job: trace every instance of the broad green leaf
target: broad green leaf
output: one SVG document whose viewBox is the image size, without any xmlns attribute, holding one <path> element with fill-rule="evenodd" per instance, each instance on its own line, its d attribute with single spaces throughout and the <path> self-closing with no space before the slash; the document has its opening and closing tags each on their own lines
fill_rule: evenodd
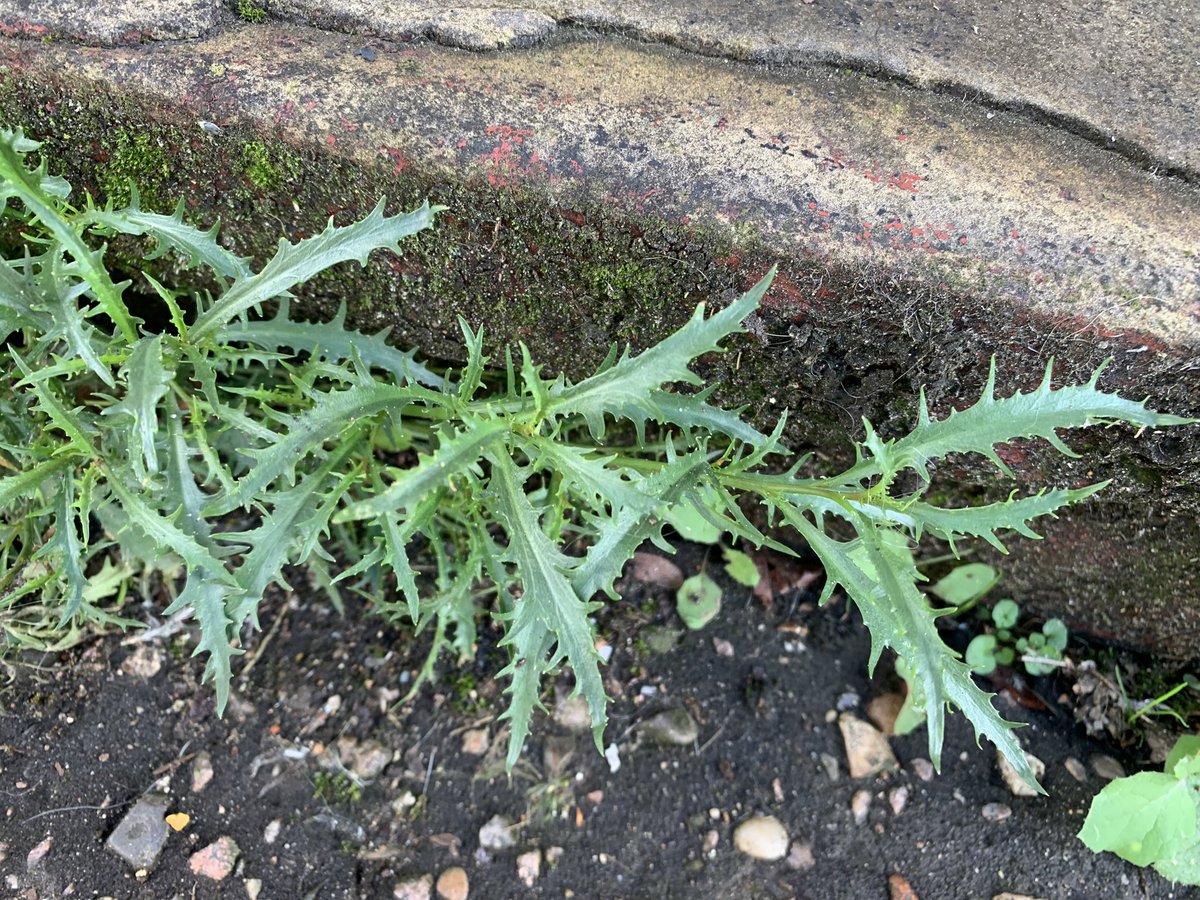
<svg viewBox="0 0 1200 900">
<path fill-rule="evenodd" d="M 990 674 L 996 670 L 998 661 L 996 657 L 997 641 L 995 635 L 976 635 L 969 643 L 965 652 L 965 661 L 972 670 L 982 675 Z"/>
<path fill-rule="evenodd" d="M 596 745 L 600 749 L 606 721 L 607 698 L 598 667 L 599 655 L 595 648 L 588 614 L 600 605 L 580 598 L 568 578 L 579 561 L 565 556 L 543 533 L 536 513 L 524 491 L 523 476 L 505 453 L 488 453 L 493 472 L 490 484 L 497 518 L 508 538 L 507 559 L 514 564 L 524 591 L 511 614 L 505 617 L 506 633 L 501 643 L 513 651 L 513 661 L 502 674 L 515 675 L 522 666 L 544 671 L 562 659 L 575 674 L 576 689 L 587 701 Z M 528 732 L 528 726 L 536 696 L 527 679 L 515 679 L 509 691 L 511 704 L 502 717 L 510 720 L 513 729 L 508 754 L 509 768 L 516 762 Z"/>
<path fill-rule="evenodd" d="M 1065 622 L 1058 618 L 1052 618 L 1043 623 L 1042 632 L 1046 638 L 1047 644 L 1060 654 L 1066 649 L 1069 639 L 1069 633 Z"/>
<path fill-rule="evenodd" d="M 384 216 L 384 200 L 381 200 L 367 217 L 344 227 L 334 226 L 331 219 L 326 229 L 319 235 L 291 244 L 281 238 L 274 257 L 255 275 L 239 279 L 206 310 L 202 313 L 189 331 L 189 340 L 198 343 L 213 338 L 220 329 L 243 312 L 261 303 L 284 295 L 291 289 L 338 263 L 355 260 L 364 266 L 370 253 L 378 249 L 398 250 L 399 240 L 431 225 L 436 210 L 427 204 L 408 214 L 389 217 Z"/>
<path fill-rule="evenodd" d="M 929 588 L 930 592 L 945 602 L 957 607 L 965 606 L 985 596 L 1000 580 L 1000 574 L 994 567 L 981 563 L 971 563 L 957 566 L 941 579 Z"/>
<path fill-rule="evenodd" d="M 684 540 L 711 545 L 718 544 L 723 533 L 723 529 L 712 523 L 712 519 L 718 517 L 721 504 L 714 490 L 706 483 L 698 491 L 690 489 L 684 493 L 681 501 L 663 509 L 661 513 L 664 520 L 674 528 Z"/>
<path fill-rule="evenodd" d="M 283 299 L 274 318 L 267 320 L 237 320 L 223 326 L 216 332 L 216 340 L 223 344 L 241 342 L 276 351 L 287 348 L 293 351 L 313 354 L 332 362 L 348 361 L 357 356 L 365 365 L 387 371 L 401 384 L 415 382 L 432 387 L 442 387 L 443 379 L 415 360 L 413 351 L 401 351 L 386 342 L 389 329 L 370 335 L 345 328 L 346 304 L 342 303 L 333 319 L 325 323 L 300 322 L 289 319 L 289 303 Z"/>
<path fill-rule="evenodd" d="M 58 212 L 59 203 L 66 198 L 63 180 L 47 175 L 45 157 L 35 171 L 26 167 L 25 154 L 37 149 L 41 145 L 25 138 L 21 130 L 11 131 L 0 127 L 0 201 L 15 196 L 20 199 L 29 213 L 43 224 L 73 259 L 101 307 L 118 328 L 125 340 L 131 343 L 137 339 L 136 326 L 125 305 L 121 295 L 128 283 L 114 284 L 103 262 L 103 250 L 93 251 L 84 242 L 76 227 Z"/>
<path fill-rule="evenodd" d="M 599 439 L 605 432 L 604 415 L 610 414 L 614 403 L 619 405 L 623 416 L 636 422 L 653 417 L 659 411 L 662 400 L 658 392 L 661 385 L 674 382 L 697 384 L 700 380 L 689 368 L 691 361 L 700 355 L 720 350 L 720 342 L 730 335 L 742 331 L 741 322 L 756 308 L 774 276 L 774 268 L 758 284 L 728 307 L 706 319 L 704 303 L 700 304 L 687 324 L 660 342 L 636 356 L 630 356 L 628 348 L 613 365 L 584 380 L 553 393 L 544 411 L 549 416 L 580 415 L 585 419 L 593 436 Z"/>
<path fill-rule="evenodd" d="M 1184 773 L 1175 771 L 1178 764 L 1185 761 L 1191 756 L 1200 761 L 1200 735 L 1195 734 L 1179 736 L 1168 755 L 1164 764 L 1164 772 L 1179 777 L 1187 777 Z"/>
<path fill-rule="evenodd" d="M 757 566 L 753 559 L 744 553 L 730 548 L 723 548 L 723 553 L 725 560 L 725 570 L 731 579 L 746 587 L 753 588 L 760 582 L 761 576 Z"/>
<path fill-rule="evenodd" d="M 1111 781 L 1094 799 L 1078 837 L 1094 852 L 1110 851 L 1140 867 L 1162 860 L 1173 860 L 1181 850 L 1195 845 L 1197 836 L 1197 801 L 1187 780 L 1178 780 L 1166 773 L 1144 772 Z"/>
<path fill-rule="evenodd" d="M 700 573 L 685 580 L 677 591 L 676 598 L 676 609 L 684 623 L 690 630 L 699 630 L 709 623 L 720 611 L 722 592 L 719 586 L 706 574 Z"/>
</svg>

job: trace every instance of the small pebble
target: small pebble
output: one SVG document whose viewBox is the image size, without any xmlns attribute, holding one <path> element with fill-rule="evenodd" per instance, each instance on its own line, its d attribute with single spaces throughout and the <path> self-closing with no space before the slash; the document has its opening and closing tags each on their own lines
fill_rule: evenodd
<svg viewBox="0 0 1200 900">
<path fill-rule="evenodd" d="M 564 853 L 564 848 L 560 846 L 552 846 L 547 848 L 544 854 L 545 859 L 548 865 L 552 867 L 556 866 L 561 859 Z"/>
<path fill-rule="evenodd" d="M 516 844 L 513 834 L 513 824 L 508 818 L 501 815 L 495 815 L 479 830 L 479 840 L 480 846 L 489 851 L 496 851 L 511 848 Z"/>
<path fill-rule="evenodd" d="M 929 782 L 934 778 L 936 771 L 930 761 L 921 757 L 917 757 L 910 761 L 910 767 L 920 780 L 924 782 Z"/>
<path fill-rule="evenodd" d="M 281 831 L 282 824 L 281 820 L 277 819 L 268 823 L 264 830 L 263 839 L 266 844 L 273 844 L 278 837 Z"/>
<path fill-rule="evenodd" d="M 487 752 L 490 744 L 489 732 L 485 727 L 480 729 L 470 729 L 464 732 L 462 738 L 462 752 L 469 755 L 480 756 Z"/>
<path fill-rule="evenodd" d="M 886 693 L 872 698 L 867 704 L 866 713 L 869 720 L 883 733 L 889 735 L 894 734 L 894 726 L 899 713 L 904 703 L 904 697 L 897 693 Z"/>
<path fill-rule="evenodd" d="M 193 762 L 191 769 L 191 792 L 200 793 L 212 780 L 214 776 L 214 769 L 210 755 L 206 752 L 200 752 Z"/>
<path fill-rule="evenodd" d="M 395 884 L 393 890 L 393 897 L 397 900 L 432 900 L 433 879 L 431 875 L 427 874 L 418 878 L 412 879 Z"/>
<path fill-rule="evenodd" d="M 986 820 L 990 822 L 997 823 L 1001 822 L 1013 815 L 1010 807 L 1001 803 L 988 803 L 982 807 L 981 813 Z"/>
<path fill-rule="evenodd" d="M 861 700 L 860 695 L 853 691 L 840 694 L 837 699 L 835 705 L 836 709 L 840 712 L 846 712 L 859 707 Z"/>
<path fill-rule="evenodd" d="M 368 46 L 365 46 L 358 51 L 356 55 L 368 62 L 374 62 L 377 57 L 376 50 Z"/>
<path fill-rule="evenodd" d="M 772 816 L 754 816 L 740 823 L 733 832 L 733 843 L 737 850 L 753 858 L 768 861 L 780 860 L 788 853 L 789 837 L 786 829 L 778 819 Z"/>
<path fill-rule="evenodd" d="M 658 744 L 684 746 L 690 745 L 696 741 L 699 735 L 699 726 L 689 713 L 681 707 L 675 707 L 661 712 L 643 722 L 639 727 L 639 734 L 645 739 Z"/>
<path fill-rule="evenodd" d="M 232 872 L 240 852 L 238 845 L 231 837 L 223 836 L 190 856 L 189 864 L 193 874 L 205 877 L 215 881 L 221 881 Z"/>
<path fill-rule="evenodd" d="M 908 786 L 900 786 L 890 791 L 888 799 L 894 815 L 900 815 L 906 807 L 910 793 Z"/>
<path fill-rule="evenodd" d="M 39 865 L 49 852 L 53 843 L 53 838 L 48 836 L 33 848 L 27 855 L 26 864 L 27 870 L 31 870 Z"/>
<path fill-rule="evenodd" d="M 1102 754 L 1095 754 L 1090 759 L 1091 768 L 1099 777 L 1107 781 L 1111 781 L 1125 776 L 1124 768 L 1117 760 L 1110 756 Z"/>
<path fill-rule="evenodd" d="M 863 825 L 867 820 L 872 800 L 872 796 L 870 791 L 864 789 L 855 792 L 851 800 L 851 810 L 856 825 Z"/>
<path fill-rule="evenodd" d="M 438 878 L 436 885 L 437 896 L 443 900 L 467 900 L 469 892 L 469 880 L 466 872 L 462 867 L 457 866 L 446 869 Z"/>
<path fill-rule="evenodd" d="M 840 775 L 840 768 L 838 759 L 831 754 L 823 752 L 818 756 L 827 776 L 831 782 L 837 782 Z"/>
<path fill-rule="evenodd" d="M 919 900 L 909 881 L 903 876 L 898 873 L 893 873 L 888 877 L 889 896 L 889 900 Z"/>
<path fill-rule="evenodd" d="M 612 743 L 605 748 L 604 755 L 610 769 L 610 773 L 614 774 L 621 768 L 621 762 L 618 744 Z"/>
<path fill-rule="evenodd" d="M 249 900 L 258 900 L 262 890 L 263 884 L 262 879 L 252 878 L 245 881 L 245 888 Z"/>
<path fill-rule="evenodd" d="M 845 745 L 848 767 L 851 778 L 865 778 L 898 768 L 898 763 L 885 736 L 870 724 L 849 713 L 844 713 L 837 719 Z"/>
<path fill-rule="evenodd" d="M 712 853 L 716 848 L 719 842 L 719 832 L 714 829 L 706 832 L 702 845 L 702 851 L 706 854 Z"/>
<path fill-rule="evenodd" d="M 1009 790 L 1014 796 L 1023 797 L 1036 797 L 1040 794 L 1030 785 L 1026 782 L 1003 754 L 997 751 L 996 756 L 996 764 L 1002 778 Z M 1040 780 L 1045 772 L 1045 765 L 1041 760 L 1026 751 L 1025 756 L 1031 768 L 1036 779 Z"/>
<path fill-rule="evenodd" d="M 570 695 L 562 694 L 556 701 L 553 713 L 553 719 L 559 726 L 573 733 L 585 733 L 591 729 L 591 717 L 586 700 L 582 695 Z"/>
<path fill-rule="evenodd" d="M 1064 761 L 1064 766 L 1070 775 L 1077 781 L 1081 783 L 1086 783 L 1089 779 L 1086 767 L 1076 757 L 1069 757 Z"/>
<path fill-rule="evenodd" d="M 728 658 L 734 657 L 735 653 L 734 647 L 729 641 L 722 638 L 714 637 L 712 640 L 715 652 L 720 656 Z"/>
<path fill-rule="evenodd" d="M 791 869 L 795 871 L 807 871 L 811 869 L 815 866 L 815 858 L 810 844 L 794 843 L 786 860 L 786 865 Z"/>
<path fill-rule="evenodd" d="M 532 888 L 540 874 L 541 854 L 539 850 L 533 850 L 521 854 L 517 857 L 516 864 L 518 878 L 528 888 Z"/>
</svg>

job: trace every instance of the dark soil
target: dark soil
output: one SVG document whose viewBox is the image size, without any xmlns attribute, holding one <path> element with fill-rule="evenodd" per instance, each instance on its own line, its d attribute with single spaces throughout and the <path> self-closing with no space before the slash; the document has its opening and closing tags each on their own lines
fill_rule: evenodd
<svg viewBox="0 0 1200 900">
<path fill-rule="evenodd" d="M 673 649 L 656 655 L 647 641 L 651 624 L 677 626 L 671 592 L 625 579 L 626 602 L 600 625 L 615 650 L 606 675 L 614 701 L 606 740 L 619 746 L 621 766 L 615 773 L 587 735 L 574 736 L 543 716 L 511 781 L 503 773 L 504 728 L 496 719 L 498 686 L 488 677 L 502 665 L 493 634 L 482 633 L 480 660 L 457 674 L 444 659 L 442 680 L 409 705 L 393 708 L 398 689 L 420 669 L 429 640 L 351 608 L 344 617 L 301 594 L 274 597 L 242 663 L 251 666 L 224 718 L 218 718 L 186 634 L 137 646 L 115 634 L 18 670 L 4 691 L 0 738 L 0 885 L 13 897 L 245 898 L 248 878 L 262 880 L 261 898 L 389 898 L 396 883 L 460 865 L 469 873 L 472 898 L 889 898 L 889 876 L 902 875 L 921 900 L 988 898 L 1005 891 L 1045 898 L 1198 898 L 1108 854 L 1095 857 L 1075 837 L 1100 779 L 1081 785 L 1064 769 L 1065 759 L 1115 751 L 1084 738 L 1067 715 L 1029 711 L 1000 696 L 1003 715 L 1030 723 L 1021 740 L 1046 763 L 1047 798 L 1016 798 L 1002 785 L 990 746 L 978 750 L 965 719 L 951 717 L 942 774 L 925 783 L 911 762 L 927 755 L 925 731 L 892 740 L 903 771 L 865 784 L 847 778 L 842 739 L 827 715 L 848 692 L 866 701 L 880 690 L 867 676 L 868 635 L 840 603 L 816 610 L 812 593 L 781 594 L 768 610 L 728 583 L 723 613 L 703 631 L 683 634 Z M 129 806 L 160 779 L 168 780 L 172 811 L 190 814 L 188 826 L 170 836 L 154 870 L 137 875 L 103 844 Z M 811 868 L 756 861 L 732 848 L 731 831 L 740 820 L 757 813 L 776 815 L 812 854 Z M 664 747 L 637 742 L 637 723 L 671 704 L 682 704 L 701 724 L 699 739 L 689 747 Z M 360 789 L 336 768 L 339 737 L 343 753 L 376 740 L 395 755 L 382 776 Z M 221 883 L 191 874 L 189 856 L 224 834 L 242 849 L 238 868 Z M 479 828 L 498 813 L 518 823 L 515 848 L 489 853 L 479 850 Z M 517 878 L 516 854 L 537 848 L 558 856 L 528 888 Z M 488 728 L 492 749 L 483 756 L 463 752 L 463 732 Z M 209 754 L 216 776 L 200 792 L 192 791 L 192 768 L 201 753 Z M 874 794 L 866 823 L 855 824 L 850 797 L 865 786 Z M 150 677 L 129 670 L 134 652 L 162 668 Z M 994 823 L 980 812 L 990 802 L 1008 805 L 1012 816 Z M 896 787 L 909 788 L 908 805 L 894 814 L 888 795 Z M 27 866 L 29 852 L 48 837 L 52 842 L 42 861 Z M 695 549 L 683 553 L 685 573 L 698 570 L 703 555 Z M 820 754 L 839 760 L 839 775 L 832 781 Z M 263 833 L 277 819 L 282 831 L 272 844 Z M 713 638 L 729 641 L 735 655 L 720 655 Z"/>
</svg>

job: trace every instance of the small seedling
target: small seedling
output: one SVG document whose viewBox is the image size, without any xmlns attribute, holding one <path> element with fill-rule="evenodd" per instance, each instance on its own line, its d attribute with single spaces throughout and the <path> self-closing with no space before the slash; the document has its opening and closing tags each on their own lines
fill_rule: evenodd
<svg viewBox="0 0 1200 900">
<path fill-rule="evenodd" d="M 995 629 L 992 633 L 977 635 L 968 645 L 965 656 L 967 662 L 977 674 L 989 675 L 1001 666 L 1011 666 L 1018 656 L 1029 675 L 1048 675 L 1060 666 L 1069 636 L 1065 623 L 1061 619 L 1053 618 L 1045 622 L 1040 630 L 1021 637 L 1016 637 L 1014 631 L 1020 619 L 1020 608 L 1014 601 L 1007 599 L 998 602 L 991 611 L 991 618 Z"/>
<path fill-rule="evenodd" d="M 677 593 L 677 610 L 682 620 L 689 629 L 696 630 L 703 628 L 718 614 L 721 604 L 722 591 L 715 581 L 703 572 L 684 581 Z"/>
</svg>

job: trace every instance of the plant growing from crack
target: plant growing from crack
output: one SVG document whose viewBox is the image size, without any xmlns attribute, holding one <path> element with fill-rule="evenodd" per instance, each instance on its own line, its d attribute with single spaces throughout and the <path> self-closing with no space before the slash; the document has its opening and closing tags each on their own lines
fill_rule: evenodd
<svg viewBox="0 0 1200 900">
<path fill-rule="evenodd" d="M 936 611 L 918 589 L 913 546 L 923 534 L 955 543 L 978 537 L 999 548 L 1005 531 L 1033 536 L 1029 522 L 1089 497 L 1106 484 L 1048 492 L 972 508 L 946 509 L 924 502 L 932 462 L 949 453 L 980 453 L 1010 475 L 994 448 L 1018 437 L 1039 437 L 1068 453 L 1056 430 L 1119 422 L 1156 428 L 1185 422 L 1098 389 L 1099 371 L 1085 384 L 1053 388 L 1050 369 L 1034 391 L 996 398 L 994 365 L 977 403 L 936 421 L 921 396 L 917 425 L 899 440 L 883 440 L 868 423 L 853 466 L 837 475 L 809 478 L 781 441 L 785 418 L 768 435 L 711 402 L 689 365 L 697 356 L 718 351 L 763 298 L 770 277 L 715 314 L 700 306 L 684 327 L 638 355 L 613 349 L 596 373 L 578 382 L 543 373 L 523 346 L 489 369 L 483 333 L 460 321 L 467 362 L 461 371 L 437 370 L 385 341 L 347 328 L 344 309 L 329 323 L 305 323 L 290 318 L 289 291 L 330 266 L 385 250 L 433 223 L 434 207 L 389 218 L 382 202 L 364 219 L 279 248 L 258 272 L 181 217 L 149 213 L 139 208 L 68 204 L 70 187 L 27 158 L 39 146 L 18 131 L 0 131 L 0 208 L 31 235 L 23 257 L 0 262 L 0 336 L 8 350 L 0 380 L 0 613 L 10 642 L 23 634 L 12 617 L 25 603 L 54 612 L 60 630 L 87 619 L 128 624 L 89 590 L 108 559 L 132 572 L 175 564 L 183 586 L 164 613 L 191 612 L 220 709 L 228 700 L 234 656 L 270 584 L 285 583 L 286 567 L 306 565 L 336 599 L 341 584 L 365 591 L 386 616 L 406 616 L 435 635 L 424 678 L 447 643 L 461 659 L 473 655 L 477 617 L 490 615 L 503 631 L 510 769 L 520 757 L 547 674 L 569 667 L 587 704 L 598 748 L 605 730 L 607 701 L 589 616 L 609 597 L 626 561 L 647 539 L 664 546 L 663 522 L 672 509 L 687 506 L 729 537 L 790 552 L 749 522 L 739 502 L 759 501 L 771 530 L 791 528 L 821 559 L 828 575 L 822 603 L 840 586 L 858 606 L 872 636 L 871 666 L 889 646 L 904 663 L 917 707 L 927 716 L 930 758 L 939 763 L 947 707 L 957 707 L 1033 784 L 1036 780 L 1012 731 L 936 631 Z M 145 275 L 169 322 L 155 330 L 139 319 L 105 265 L 103 239 L 116 233 L 147 237 L 150 260 L 171 252 L 185 265 L 206 267 L 217 284 L 213 295 L 184 294 Z M 825 531 L 832 518 L 849 525 L 856 537 L 840 541 Z M 630 422 L 637 442 L 615 441 L 612 424 Z M 332 552 L 340 545 L 355 563 L 335 572 Z M 414 553 L 434 562 L 428 578 L 412 564 Z M 268 302 L 279 306 L 270 319 L 257 313 Z"/>
</svg>

